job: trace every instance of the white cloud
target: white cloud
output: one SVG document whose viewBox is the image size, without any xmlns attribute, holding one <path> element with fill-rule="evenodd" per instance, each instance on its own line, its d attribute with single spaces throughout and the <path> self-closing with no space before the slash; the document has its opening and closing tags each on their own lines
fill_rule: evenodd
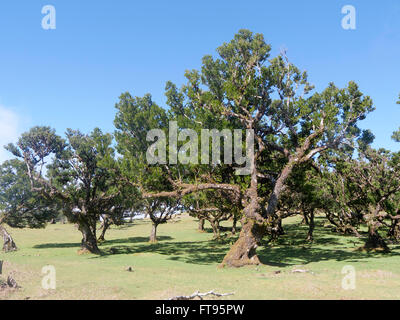
<svg viewBox="0 0 400 320">
<path fill-rule="evenodd" d="M 11 153 L 4 149 L 4 145 L 6 145 L 11 142 L 16 142 L 19 136 L 21 127 L 21 120 L 18 114 L 11 109 L 0 105 L 0 164 L 4 161 L 13 157 Z"/>
</svg>

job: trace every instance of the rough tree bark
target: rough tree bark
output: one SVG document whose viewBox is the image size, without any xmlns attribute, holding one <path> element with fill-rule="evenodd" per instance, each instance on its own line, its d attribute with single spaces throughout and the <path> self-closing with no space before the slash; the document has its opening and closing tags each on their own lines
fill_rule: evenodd
<svg viewBox="0 0 400 320">
<path fill-rule="evenodd" d="M 79 221 L 78 227 L 79 231 L 81 231 L 83 238 L 82 237 L 81 247 L 82 253 L 87 253 L 87 252 L 95 254 L 100 254 L 100 251 L 98 247 L 97 242 L 95 231 L 90 227 L 89 223 L 83 221 Z"/>
<path fill-rule="evenodd" d="M 149 241 L 151 243 L 156 243 L 157 241 L 157 230 L 158 224 L 157 224 L 153 222 L 150 236 Z"/>
<path fill-rule="evenodd" d="M 220 266 L 221 267 L 227 266 L 232 267 L 241 267 L 247 265 L 261 264 L 256 252 L 256 250 L 266 232 L 264 221 L 261 224 L 262 218 L 258 212 L 261 209 L 258 201 L 257 184 L 257 173 L 255 169 L 253 169 L 250 188 L 248 189 L 246 194 L 248 201 L 246 206 L 243 211 L 244 215 L 242 219 L 242 226 L 243 226 L 238 239 L 225 256 Z"/>
<path fill-rule="evenodd" d="M 276 211 L 280 196 L 285 188 L 285 183 L 287 179 L 292 171 L 296 161 L 304 155 L 304 151 L 300 149 L 295 157 L 291 157 L 283 169 L 279 177 L 276 181 L 274 188 L 270 196 L 266 210 L 266 214 L 262 217 L 259 213 L 260 207 L 258 200 L 258 188 L 257 171 L 255 168 L 255 163 L 252 164 L 251 184 L 246 195 L 248 199 L 247 205 L 243 211 L 244 215 L 244 223 L 242 222 L 243 227 L 240 233 L 239 238 L 229 251 L 221 264 L 221 267 L 225 266 L 240 267 L 245 265 L 260 264 L 260 261 L 256 254 L 256 250 L 262 239 L 267 234 L 266 222 L 274 220 L 272 218 Z"/>
<path fill-rule="evenodd" d="M 232 267 L 241 267 L 247 265 L 256 265 L 260 264 L 260 260 L 256 254 L 256 250 L 260 242 L 265 234 L 265 228 L 263 225 L 252 219 L 248 219 L 243 222 L 243 226 L 238 239 L 228 252 L 220 266 L 221 267 L 227 266 Z"/>
<path fill-rule="evenodd" d="M 249 265 L 260 264 L 260 261 L 256 253 L 256 250 L 262 239 L 265 234 L 265 229 L 262 223 L 261 225 L 259 220 L 263 220 L 259 213 L 260 207 L 258 197 L 258 183 L 257 172 L 255 164 L 255 160 L 253 157 L 251 166 L 252 168 L 250 186 L 246 193 L 247 202 L 243 211 L 242 226 L 243 226 L 238 239 L 225 256 L 220 266 L 239 267 Z"/>
<path fill-rule="evenodd" d="M 3 243 L 4 241 L 3 247 L 3 251 L 6 252 L 16 251 L 17 249 L 17 247 L 12 237 L 2 225 L 0 225 L 0 233 L 4 234 L 3 235 Z"/>
</svg>

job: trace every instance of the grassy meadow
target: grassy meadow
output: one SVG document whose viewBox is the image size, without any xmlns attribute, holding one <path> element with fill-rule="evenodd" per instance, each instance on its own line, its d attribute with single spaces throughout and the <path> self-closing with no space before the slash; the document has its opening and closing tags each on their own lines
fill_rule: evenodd
<svg viewBox="0 0 400 320">
<path fill-rule="evenodd" d="M 258 252 L 263 265 L 232 269 L 218 267 L 230 245 L 236 238 L 227 233 L 222 240 L 213 241 L 210 225 L 206 224 L 206 233 L 197 232 L 197 220 L 183 214 L 167 224 L 158 226 L 158 244 L 147 243 L 151 227 L 150 220 L 137 220 L 122 226 L 113 226 L 106 234 L 106 242 L 100 245 L 103 255 L 78 255 L 81 234 L 73 224 L 62 224 L 49 225 L 42 230 L 18 229 L 8 228 L 20 250 L 12 253 L 1 253 L 0 260 L 4 260 L 3 273 L 0 278 L 4 280 L 11 273 L 21 288 L 16 290 L 0 291 L 0 299 L 166 299 L 179 295 L 189 295 L 198 290 L 202 292 L 213 290 L 220 293 L 236 293 L 223 299 L 400 299 L 400 245 L 390 244 L 392 252 L 388 254 L 359 252 L 355 250 L 363 244 L 362 240 L 349 236 L 339 236 L 323 226 L 324 220 L 318 217 L 312 245 L 306 243 L 307 226 L 300 225 L 299 219 L 288 219 L 284 225 L 286 234 L 275 243 L 259 247 Z M 52 265 L 56 268 L 57 290 L 42 290 L 42 267 Z M 343 290 L 342 285 L 342 267 L 352 265 L 356 271 L 356 290 Z M 292 271 L 297 269 L 306 270 L 300 273 Z M 132 266 L 133 272 L 125 271 Z"/>
</svg>

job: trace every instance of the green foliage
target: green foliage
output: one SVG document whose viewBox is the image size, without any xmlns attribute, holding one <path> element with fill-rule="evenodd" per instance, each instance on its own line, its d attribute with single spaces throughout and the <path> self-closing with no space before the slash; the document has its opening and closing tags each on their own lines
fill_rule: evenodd
<svg viewBox="0 0 400 320">
<path fill-rule="evenodd" d="M 113 140 L 111 134 L 103 134 L 101 130 L 96 127 L 90 135 L 84 134 L 79 131 L 68 129 L 66 133 L 68 144 L 64 151 L 58 156 L 48 168 L 48 176 L 53 185 L 64 198 L 68 204 L 68 210 L 67 215 L 71 221 L 78 221 L 81 215 L 88 215 L 94 220 L 98 220 L 101 213 L 120 214 L 129 206 L 130 200 L 124 198 L 122 195 L 125 189 L 119 185 L 119 176 L 116 163 L 114 151 L 111 145 Z M 82 214 L 70 214 L 75 209 L 79 209 Z"/>
<path fill-rule="evenodd" d="M 119 167 L 122 173 L 126 178 L 135 183 L 139 182 L 151 189 L 156 186 L 161 184 L 165 184 L 165 180 L 159 167 L 147 165 L 146 152 L 151 143 L 146 140 L 147 134 L 151 129 L 157 129 L 168 130 L 168 118 L 165 110 L 161 108 L 153 102 L 150 95 L 140 98 L 134 98 L 128 93 L 120 95 L 120 101 L 116 104 L 117 114 L 114 122 L 116 129 L 115 135 L 117 143 L 117 150 L 123 157 L 119 162 Z"/>
<path fill-rule="evenodd" d="M 45 126 L 43 127 L 36 126 L 32 128 L 27 132 L 22 134 L 18 141 L 18 145 L 9 144 L 6 148 L 17 157 L 26 159 L 31 168 L 39 164 L 42 168 L 44 164 L 44 160 L 51 154 L 58 154 L 65 148 L 65 141 L 60 137 L 55 134 L 55 130 Z"/>
<path fill-rule="evenodd" d="M 127 92 L 122 94 L 116 106 L 115 129 L 116 149 L 113 148 L 113 136 L 96 128 L 89 135 L 68 128 L 65 141 L 49 127 L 35 127 L 23 134 L 16 145 L 8 144 L 7 149 L 25 162 L 26 172 L 25 180 L 31 184 L 30 190 L 42 196 L 47 201 L 62 204 L 64 214 L 73 222 L 89 226 L 96 233 L 96 222 L 101 214 L 109 214 L 121 220 L 126 209 L 144 210 L 146 206 L 160 207 L 182 205 L 193 214 L 212 208 L 213 215 L 245 217 L 277 229 L 286 216 L 322 210 L 333 224 L 356 229 L 362 224 L 369 223 L 365 217 L 371 213 L 371 207 L 382 209 L 392 216 L 397 215 L 400 183 L 397 176 L 399 155 L 383 150 L 370 149 L 375 135 L 369 130 L 362 130 L 358 125 L 374 108 L 371 98 L 363 93 L 355 82 L 351 81 L 342 89 L 331 83 L 322 91 L 316 93 L 308 78 L 308 74 L 290 62 L 285 52 L 271 58 L 271 48 L 262 35 L 241 29 L 233 39 L 217 48 L 217 56 L 204 55 L 200 70 L 190 70 L 185 73 L 186 83 L 180 88 L 168 80 L 165 89 L 168 109 L 162 108 L 153 101 L 150 94 L 136 98 Z M 236 164 L 224 163 L 201 164 L 200 155 L 205 151 L 211 160 L 212 148 L 203 151 L 200 138 L 198 142 L 199 158 L 193 164 L 173 163 L 152 164 L 147 161 L 148 149 L 155 141 L 148 141 L 148 132 L 153 129 L 159 129 L 166 139 L 166 155 L 175 148 L 186 146 L 187 141 L 178 141 L 176 147 L 171 143 L 169 126 L 172 121 L 177 123 L 179 134 L 184 129 L 191 129 L 200 137 L 202 129 L 255 131 L 254 159 L 249 160 L 250 174 L 246 176 L 235 175 Z M 246 153 L 246 143 L 241 144 L 242 155 Z M 393 138 L 400 141 L 400 132 L 395 132 Z M 248 253 L 256 248 L 246 248 Z"/>
<path fill-rule="evenodd" d="M 35 127 L 23 134 L 16 145 L 9 145 L 8 149 L 17 156 L 22 157 L 28 170 L 26 180 L 29 179 L 31 184 L 31 190 L 39 193 L 52 204 L 59 203 L 62 207 L 62 212 L 70 221 L 78 224 L 80 230 L 83 234 L 83 248 L 88 249 L 93 252 L 97 252 L 96 239 L 96 223 L 102 214 L 107 214 L 116 221 L 121 219 L 125 211 L 130 208 L 134 200 L 132 191 L 129 198 L 124 192 L 130 187 L 120 185 L 120 177 L 115 158 L 114 150 L 111 145 L 113 140 L 111 134 L 103 134 L 101 130 L 97 128 L 93 130 L 91 134 L 84 134 L 77 130 L 68 129 L 66 133 L 67 141 L 56 135 L 54 131 L 48 127 Z M 48 162 L 45 176 L 43 172 L 44 167 Z"/>
<path fill-rule="evenodd" d="M 152 101 L 150 95 L 134 98 L 128 93 L 122 95 L 117 105 L 116 128 L 117 151 L 124 156 L 119 163 L 123 175 L 143 193 L 162 194 L 168 193 L 173 197 L 180 197 L 184 189 L 184 206 L 193 213 L 195 208 L 203 210 L 213 208 L 220 212 L 229 212 L 240 218 L 245 212 L 250 218 L 279 221 L 277 212 L 281 210 L 292 210 L 291 205 L 301 209 L 316 207 L 322 200 L 315 174 L 309 164 L 316 161 L 324 162 L 324 153 L 341 157 L 352 156 L 356 147 L 367 148 L 374 138 L 370 131 L 360 129 L 358 125 L 374 108 L 371 98 L 363 94 L 355 82 L 349 82 L 345 88 L 339 88 L 332 83 L 322 92 L 314 92 L 306 73 L 290 62 L 285 53 L 270 58 L 271 48 L 262 34 L 255 34 L 247 30 L 240 30 L 230 42 L 224 44 L 217 49 L 218 56 L 205 55 L 200 70 L 185 71 L 186 83 L 180 88 L 171 82 L 166 83 L 167 113 Z M 176 121 L 180 130 L 187 128 L 193 130 L 200 136 L 201 129 L 255 130 L 255 157 L 250 166 L 252 170 L 248 176 L 235 176 L 235 164 L 194 164 L 167 164 L 149 165 L 145 159 L 145 153 L 151 143 L 146 141 L 147 130 L 161 128 L 168 138 L 168 121 Z M 218 184 L 233 185 L 240 194 L 233 197 L 232 192 L 220 192 Z M 202 184 L 213 185 L 207 190 L 197 191 L 189 186 L 198 186 Z M 242 144 L 242 154 L 246 153 L 246 144 Z M 167 151 L 172 148 L 167 138 Z M 185 142 L 180 140 L 177 147 L 181 147 Z"/>
<path fill-rule="evenodd" d="M 38 192 L 32 191 L 25 163 L 17 159 L 6 161 L 0 166 L 0 214 L 0 219 L 5 223 L 13 227 L 20 228 L 28 227 L 33 228 L 39 228 L 43 227 L 52 219 L 56 218 L 59 213 L 59 204 L 55 201 L 52 202 L 40 195 Z"/>
</svg>

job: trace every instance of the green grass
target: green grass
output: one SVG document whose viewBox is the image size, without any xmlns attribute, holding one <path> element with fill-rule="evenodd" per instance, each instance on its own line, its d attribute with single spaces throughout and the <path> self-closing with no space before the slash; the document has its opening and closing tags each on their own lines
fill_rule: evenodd
<svg viewBox="0 0 400 320">
<path fill-rule="evenodd" d="M 400 245 L 391 245 L 392 252 L 388 254 L 358 252 L 354 250 L 362 245 L 362 240 L 351 237 L 339 236 L 322 227 L 323 221 L 319 219 L 315 231 L 315 240 L 312 246 L 304 242 L 308 227 L 299 225 L 299 220 L 291 219 L 284 226 L 287 234 L 272 245 L 260 246 L 258 252 L 263 265 L 246 267 L 238 269 L 217 269 L 234 238 L 227 236 L 221 241 L 212 241 L 212 232 L 197 233 L 197 223 L 192 217 L 182 216 L 178 220 L 159 227 L 158 233 L 159 243 L 149 245 L 150 221 L 143 220 L 119 227 L 113 227 L 106 234 L 107 241 L 100 246 L 104 255 L 77 255 L 80 245 L 80 233 L 72 224 L 49 225 L 45 230 L 9 229 L 19 248 L 17 252 L 5 254 L 1 253 L 0 260 L 5 260 L 2 279 L 11 273 L 22 288 L 12 291 L 0 292 L 0 299 L 165 299 L 173 296 L 192 293 L 198 290 L 205 292 L 213 289 L 222 293 L 234 292 L 236 294 L 223 299 L 400 299 Z M 57 273 L 57 290 L 45 290 L 41 288 L 42 275 L 41 270 L 46 265 L 54 265 Z M 344 276 L 341 272 L 345 265 L 353 265 L 356 270 L 356 289 L 345 291 L 341 285 Z M 291 273 L 295 267 L 312 271 L 307 273 Z M 133 272 L 124 271 L 129 266 L 133 268 Z"/>
</svg>

